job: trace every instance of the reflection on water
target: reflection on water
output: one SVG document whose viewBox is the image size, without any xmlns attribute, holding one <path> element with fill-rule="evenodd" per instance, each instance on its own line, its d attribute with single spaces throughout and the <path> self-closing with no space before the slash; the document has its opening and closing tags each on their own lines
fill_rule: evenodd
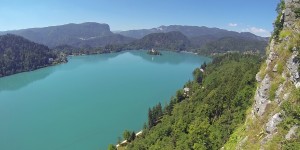
<svg viewBox="0 0 300 150">
<path fill-rule="evenodd" d="M 0 79 L 0 92 L 3 91 L 10 91 L 17 90 L 30 84 L 34 82 L 45 78 L 51 74 L 55 69 L 52 67 L 47 67 L 49 68 L 44 68 L 34 71 L 21 73 L 14 75 L 1 78 Z"/>
<path fill-rule="evenodd" d="M 212 60 L 211 59 L 206 57 L 202 57 L 197 55 L 192 55 L 188 53 L 180 53 L 180 55 L 177 54 L 179 53 L 167 51 L 161 51 L 162 55 L 159 56 L 149 55 L 146 50 L 131 50 L 133 51 L 129 51 L 132 55 L 140 57 L 145 60 L 151 62 L 161 64 L 167 64 L 176 65 L 182 63 L 198 63 L 199 61 L 200 60 L 205 62 L 208 63 Z M 142 53 L 140 52 L 143 51 Z"/>
<path fill-rule="evenodd" d="M 159 56 L 148 55 L 146 50 L 132 50 L 118 53 L 103 54 L 99 55 L 79 56 L 71 56 L 68 58 L 69 62 L 68 63 L 50 67 L 40 69 L 35 71 L 22 73 L 6 77 L 0 78 L 0 91 L 8 91 L 17 90 L 30 84 L 36 81 L 44 79 L 52 73 L 56 71 L 70 71 L 79 67 L 83 65 L 88 65 L 93 63 L 97 63 L 105 61 L 108 61 L 117 57 L 124 54 L 130 54 L 134 56 L 137 56 L 142 59 L 152 63 L 163 64 L 170 64 L 174 65 L 182 63 L 198 63 L 200 60 L 204 62 L 209 62 L 212 60 L 206 57 L 201 57 L 194 55 L 183 53 L 179 55 L 177 53 L 165 51 L 161 51 L 163 55 Z M 184 57 L 181 56 L 184 55 Z"/>
<path fill-rule="evenodd" d="M 0 92 L 5 91 L 13 91 L 27 86 L 37 81 L 44 79 L 52 73 L 56 71 L 70 71 L 79 67 L 82 65 L 87 65 L 93 63 L 98 63 L 102 61 L 106 61 L 114 58 L 121 54 L 122 53 L 113 53 L 109 54 L 96 55 L 82 56 L 71 56 L 67 59 L 70 61 L 66 64 L 61 64 L 56 66 L 52 66 L 40 69 L 34 71 L 21 73 L 5 77 L 0 78 Z"/>
<path fill-rule="evenodd" d="M 175 92 L 183 86 L 185 82 L 192 78 L 192 71 L 206 60 L 211 60 L 208 58 L 203 58 L 190 54 L 182 54 L 167 52 L 163 52 L 163 55 L 157 57 L 146 54 L 146 51 L 127 51 L 119 53 L 85 56 L 79 56 L 69 57 L 69 63 L 59 65 L 45 68 L 30 72 L 18 74 L 0 79 L 0 150 L 63 150 L 106 149 L 109 143 L 115 143 L 117 138 L 126 129 L 137 131 L 141 130 L 143 124 L 147 119 L 147 112 L 148 108 L 153 106 L 160 102 L 164 104 Z"/>
<path fill-rule="evenodd" d="M 107 54 L 91 55 L 76 56 L 72 56 L 68 57 L 69 62 L 64 66 L 63 65 L 63 70 L 68 71 L 75 69 L 83 65 L 87 65 L 91 64 L 96 63 L 107 61 L 116 57 L 123 53 L 111 53 Z"/>
</svg>

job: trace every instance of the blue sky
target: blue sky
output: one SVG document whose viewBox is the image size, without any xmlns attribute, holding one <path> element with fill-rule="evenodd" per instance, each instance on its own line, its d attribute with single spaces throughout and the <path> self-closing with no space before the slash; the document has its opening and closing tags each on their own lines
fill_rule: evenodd
<svg viewBox="0 0 300 150">
<path fill-rule="evenodd" d="M 279 0 L 0 0 L 0 31 L 37 27 L 41 27 L 66 24 L 69 23 L 96 22 L 109 24 L 112 31 L 135 29 L 150 28 L 157 27 L 161 25 L 189 25 L 214 27 L 241 32 L 251 32 L 258 35 L 265 36 L 269 36 L 273 29 L 272 24 L 276 16 L 275 8 Z"/>
</svg>

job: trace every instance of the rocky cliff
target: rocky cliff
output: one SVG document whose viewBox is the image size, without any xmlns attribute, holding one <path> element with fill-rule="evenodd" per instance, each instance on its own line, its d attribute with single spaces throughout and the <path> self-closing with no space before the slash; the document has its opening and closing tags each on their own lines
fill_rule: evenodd
<svg viewBox="0 0 300 150">
<path fill-rule="evenodd" d="M 249 108 L 246 122 L 237 129 L 223 148 L 224 149 L 300 149 L 299 131 L 298 128 L 300 121 L 300 89 L 299 66 L 300 58 L 299 54 L 300 48 L 300 0 L 286 0 L 281 2 L 278 8 L 280 9 L 278 18 L 274 24 L 275 28 L 274 33 L 267 49 L 267 56 L 266 60 L 262 65 L 260 71 L 256 77 L 258 84 L 253 101 L 253 107 Z M 277 35 L 276 34 L 276 29 L 278 30 Z"/>
</svg>

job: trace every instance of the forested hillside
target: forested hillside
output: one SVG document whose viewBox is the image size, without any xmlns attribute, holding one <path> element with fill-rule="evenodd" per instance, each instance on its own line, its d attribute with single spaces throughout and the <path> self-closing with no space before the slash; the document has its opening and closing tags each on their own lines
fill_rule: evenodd
<svg viewBox="0 0 300 150">
<path fill-rule="evenodd" d="M 37 44 L 26 39 L 22 37 L 10 34 L 0 36 L 0 77 L 10 75 L 21 72 L 34 70 L 43 67 L 62 62 L 66 60 L 64 56 L 60 56 L 51 51 L 48 47 L 43 45 Z"/>
<path fill-rule="evenodd" d="M 187 50 L 191 45 L 189 39 L 183 34 L 181 32 L 173 31 L 174 32 L 162 33 L 154 33 L 147 35 L 141 39 L 131 43 L 126 46 L 125 45 L 126 49 L 150 49 L 154 48 L 157 49 L 161 49 L 177 51 Z"/>
<path fill-rule="evenodd" d="M 154 42 L 149 39 L 149 34 L 153 36 L 156 35 L 165 35 L 162 33 L 175 32 L 179 32 L 186 36 L 188 40 L 187 44 L 185 45 L 184 50 L 196 52 L 202 54 L 209 55 L 215 53 L 225 53 L 229 51 L 248 52 L 258 52 L 265 55 L 265 48 L 267 45 L 268 38 L 260 37 L 248 32 L 244 32 L 240 33 L 232 31 L 222 30 L 224 29 L 213 28 L 193 26 L 188 26 L 172 25 L 170 26 L 161 26 L 156 28 L 148 29 L 136 30 L 132 30 L 120 32 L 122 35 L 139 39 L 144 39 L 142 40 L 145 46 L 146 44 L 150 45 L 151 42 Z M 175 47 L 177 45 L 173 44 L 170 46 L 170 42 L 164 44 L 163 47 L 159 47 L 160 45 L 156 46 L 160 48 L 171 47 L 178 50 L 183 48 L 179 46 Z M 135 42 L 131 45 L 138 45 L 139 47 L 143 46 L 139 42 Z M 159 34 L 153 34 L 155 33 L 161 33 Z M 145 40 L 146 36 L 148 39 Z"/>
<path fill-rule="evenodd" d="M 144 130 L 143 135 L 137 138 L 125 147 L 134 150 L 163 149 L 167 150 L 182 149 L 220 149 L 227 140 L 235 128 L 244 121 L 247 108 L 253 103 L 252 99 L 255 88 L 255 75 L 259 69 L 260 59 L 258 56 L 251 55 L 227 54 L 216 58 L 208 66 L 204 65 L 194 71 L 194 80 L 187 83 L 185 86 L 190 91 L 178 90 L 175 97 L 171 98 L 170 103 L 163 108 L 158 105 L 149 110 L 148 123 Z"/>
<path fill-rule="evenodd" d="M 62 49 L 65 53 L 84 54 L 91 54 L 113 52 L 117 51 L 137 49 L 161 49 L 177 51 L 190 51 L 204 55 L 209 55 L 215 53 L 225 53 L 229 51 L 250 52 L 258 51 L 263 54 L 269 38 L 260 37 L 248 32 L 239 33 L 222 29 L 205 27 L 173 25 L 167 26 L 161 26 L 157 28 L 125 31 L 115 33 L 111 32 L 109 24 L 103 24 L 92 22 L 85 22 L 87 23 L 75 24 L 69 24 L 39 28 L 34 28 L 10 31 L 6 31 L 0 32 L 0 36 L 8 33 L 18 35 L 37 43 L 45 45 L 59 51 L 62 45 L 68 45 L 74 48 L 64 51 L 67 49 Z"/>
<path fill-rule="evenodd" d="M 251 52 L 264 54 L 265 53 L 265 49 L 267 45 L 267 44 L 265 41 L 253 40 L 241 38 L 230 37 L 226 37 L 213 41 L 209 42 L 205 44 L 195 51 L 200 54 L 204 54 L 207 55 L 215 53 L 225 53 L 229 51 L 240 52 Z"/>
</svg>

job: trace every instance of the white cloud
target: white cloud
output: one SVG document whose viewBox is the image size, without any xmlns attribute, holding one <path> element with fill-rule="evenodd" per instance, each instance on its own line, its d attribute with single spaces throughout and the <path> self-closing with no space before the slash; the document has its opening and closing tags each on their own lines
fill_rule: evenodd
<svg viewBox="0 0 300 150">
<path fill-rule="evenodd" d="M 250 28 L 243 29 L 242 32 L 250 32 L 259 36 L 266 37 L 270 37 L 271 35 L 272 34 L 268 31 L 264 29 L 255 27 L 248 27 Z"/>
<path fill-rule="evenodd" d="M 228 26 L 233 27 L 237 27 L 239 25 L 236 23 L 229 23 Z"/>
</svg>

